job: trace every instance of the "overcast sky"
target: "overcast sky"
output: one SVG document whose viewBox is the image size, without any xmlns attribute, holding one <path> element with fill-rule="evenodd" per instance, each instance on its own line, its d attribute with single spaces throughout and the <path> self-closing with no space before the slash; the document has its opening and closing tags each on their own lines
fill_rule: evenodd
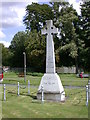
<svg viewBox="0 0 90 120">
<path fill-rule="evenodd" d="M 10 45 L 11 41 L 15 34 L 19 31 L 25 31 L 25 25 L 23 23 L 23 17 L 25 14 L 25 7 L 29 4 L 31 4 L 33 2 L 38 2 L 38 3 L 42 1 L 43 0 L 29 0 L 26 2 L 25 2 L 26 0 L 15 0 L 15 1 L 16 2 L 12 2 L 10 1 L 14 1 L 14 0 L 2 0 L 2 1 L 0 0 L 0 43 L 3 43 L 7 48 Z M 79 15 L 80 13 L 80 6 L 81 0 L 66 0 L 69 1 L 70 4 L 73 4 L 73 6 L 77 11 Z M 43 1 L 44 3 L 50 1 L 48 0 L 44 0 Z"/>
</svg>

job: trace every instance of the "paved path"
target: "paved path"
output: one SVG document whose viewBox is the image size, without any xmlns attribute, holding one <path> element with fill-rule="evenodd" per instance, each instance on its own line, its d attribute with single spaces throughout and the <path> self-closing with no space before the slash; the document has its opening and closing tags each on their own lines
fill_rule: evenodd
<svg viewBox="0 0 90 120">
<path fill-rule="evenodd" d="M 85 88 L 87 87 L 83 86 L 64 86 L 64 88 L 74 89 Z"/>
<path fill-rule="evenodd" d="M 85 86 L 64 86 L 64 88 L 73 89 L 86 88 Z M 17 86 L 17 84 L 6 84 L 6 86 Z M 38 86 L 36 85 L 30 85 L 31 88 L 38 88 Z M 28 85 L 19 85 L 22 87 L 28 87 Z M 1 87 L 3 84 L 0 84 Z"/>
</svg>

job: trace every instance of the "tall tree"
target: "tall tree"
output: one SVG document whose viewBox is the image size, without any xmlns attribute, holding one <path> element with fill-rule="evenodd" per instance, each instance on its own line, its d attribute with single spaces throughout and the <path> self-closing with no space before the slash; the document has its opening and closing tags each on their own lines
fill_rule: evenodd
<svg viewBox="0 0 90 120">
<path fill-rule="evenodd" d="M 25 50 L 25 46 L 24 46 L 26 38 L 26 33 L 22 31 L 20 32 L 19 32 L 15 34 L 13 39 L 9 48 L 10 48 L 10 49 L 13 53 L 12 62 L 12 66 L 15 67 L 22 67 L 23 65 L 23 53 Z"/>
<path fill-rule="evenodd" d="M 9 48 L 7 48 L 2 44 L 0 44 L 1 47 L 2 45 L 2 65 L 5 66 L 10 66 L 11 64 L 11 62 L 10 61 L 13 55 L 11 51 L 10 52 Z"/>
<path fill-rule="evenodd" d="M 26 9 L 26 15 L 24 17 L 23 21 L 26 27 L 26 29 L 31 30 L 32 31 L 36 29 L 37 31 L 41 31 L 39 30 L 41 29 L 44 22 L 49 19 L 53 19 L 53 13 L 51 7 L 49 5 L 45 4 L 32 3 L 32 4 L 27 6 Z"/>
<path fill-rule="evenodd" d="M 88 2 L 83 2 L 83 4 L 81 6 L 81 37 L 84 41 L 85 43 L 84 56 L 83 55 L 84 58 L 83 63 L 84 67 L 86 67 L 89 71 L 90 69 L 90 63 L 89 65 L 90 61 L 90 1 Z"/>
<path fill-rule="evenodd" d="M 27 42 L 26 40 L 25 45 L 27 56 L 27 58 L 30 68 L 33 68 L 34 70 L 39 71 L 44 70 L 45 66 L 44 68 L 45 64 L 45 47 L 46 45 L 45 36 L 41 36 L 40 32 L 38 32 L 35 30 L 34 30 L 30 32 L 27 31 Z"/>
<path fill-rule="evenodd" d="M 45 23 L 45 19 L 46 20 L 52 19 L 54 21 L 54 25 L 59 28 L 60 32 L 61 30 L 60 34 L 61 38 L 55 37 L 54 38 L 55 45 L 56 51 L 56 60 L 58 64 L 60 60 L 59 54 L 64 54 L 64 57 L 67 56 L 66 58 L 68 62 L 69 63 L 63 65 L 73 65 L 76 61 L 76 66 L 78 66 L 78 57 L 80 52 L 79 51 L 78 53 L 79 49 L 83 49 L 83 42 L 80 38 L 78 34 L 78 29 L 77 29 L 79 17 L 78 16 L 76 10 L 74 10 L 72 5 L 71 5 L 67 2 L 60 2 L 56 3 L 52 2 L 50 6 L 45 4 L 41 5 L 34 3 L 32 5 L 28 5 L 26 8 L 26 14 L 23 21 L 26 26 L 27 29 L 33 32 L 36 28 L 37 31 L 41 31 L 40 30 Z M 62 60 L 62 57 L 61 58 Z"/>
<path fill-rule="evenodd" d="M 83 42 L 80 38 L 78 33 L 77 30 L 76 26 L 78 25 L 79 18 L 77 13 L 75 9 L 72 8 L 74 7 L 67 2 L 63 2 L 61 3 L 54 3 L 53 5 L 53 9 L 56 9 L 54 10 L 55 12 L 53 13 L 56 13 L 58 17 L 57 16 L 56 22 L 57 23 L 55 23 L 58 28 L 59 28 L 60 32 L 60 37 L 61 35 L 60 41 L 60 45 L 59 43 L 60 47 L 57 50 L 57 52 L 61 51 L 59 52 L 64 55 L 65 54 L 65 56 L 69 56 L 67 58 L 71 59 L 70 58 L 70 57 L 72 58 L 71 63 L 70 61 L 68 65 L 73 65 L 74 63 L 74 62 L 72 63 L 73 60 L 75 60 L 77 71 L 75 72 L 78 72 L 78 60 L 79 52 L 78 52 L 80 48 L 83 48 Z M 63 53 L 64 51 L 65 53 Z"/>
</svg>

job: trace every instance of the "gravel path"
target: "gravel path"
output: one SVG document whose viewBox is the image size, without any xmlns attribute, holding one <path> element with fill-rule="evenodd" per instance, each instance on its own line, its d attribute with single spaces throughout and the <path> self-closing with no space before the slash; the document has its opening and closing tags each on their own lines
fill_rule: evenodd
<svg viewBox="0 0 90 120">
<path fill-rule="evenodd" d="M 86 88 L 85 86 L 64 86 L 64 88 L 73 89 L 75 89 Z M 6 86 L 17 86 L 17 84 L 6 84 Z M 38 88 L 38 86 L 32 85 L 29 86 L 32 88 Z M 27 86 L 25 85 L 19 85 L 23 87 L 25 86 L 28 87 L 28 84 Z M 1 87 L 3 84 L 0 84 Z"/>
</svg>

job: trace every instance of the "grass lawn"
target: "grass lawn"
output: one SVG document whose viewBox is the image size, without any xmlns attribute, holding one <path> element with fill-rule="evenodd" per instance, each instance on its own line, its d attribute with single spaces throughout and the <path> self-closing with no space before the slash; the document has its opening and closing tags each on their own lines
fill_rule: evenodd
<svg viewBox="0 0 90 120">
<path fill-rule="evenodd" d="M 71 89 L 65 89 L 67 100 L 66 98 L 66 102 L 63 103 L 59 102 L 54 102 L 46 101 L 43 103 L 42 103 L 36 99 L 34 99 L 36 95 L 37 91 L 37 87 L 36 89 L 34 88 L 31 89 L 31 95 L 28 95 L 27 92 L 28 91 L 26 87 L 26 89 L 20 89 L 20 96 L 17 96 L 17 91 L 16 87 L 11 87 L 7 86 L 6 97 L 7 100 L 6 101 L 2 101 L 2 105 L 3 107 L 2 112 L 3 118 L 88 118 L 88 109 L 85 104 L 86 100 L 85 96 L 86 93 L 84 88 L 82 89 L 75 89 L 69 90 Z"/>
<path fill-rule="evenodd" d="M 20 82 L 20 84 L 24 84 L 28 84 L 28 80 L 30 80 L 30 84 L 33 85 L 37 85 L 38 86 L 43 75 L 42 73 L 30 73 L 30 75 L 27 75 L 26 78 L 26 83 L 24 81 L 24 77 L 18 77 L 18 74 L 13 72 L 6 72 L 8 73 L 4 73 L 4 79 L 3 83 L 6 83 L 17 84 L 17 82 Z M 88 78 L 82 78 L 84 79 L 78 78 L 77 79 L 76 74 L 59 74 L 60 77 L 63 85 L 66 86 L 64 85 L 73 86 L 86 86 L 86 85 L 88 82 Z"/>
<path fill-rule="evenodd" d="M 37 86 L 35 87 L 31 87 L 30 91 L 30 95 L 27 94 L 28 90 L 27 86 L 24 90 L 24 88 L 20 88 L 20 96 L 17 96 L 17 86 L 6 86 L 6 101 L 2 100 L 2 101 L 0 100 L 2 103 L 2 117 L 5 118 L 88 118 L 88 109 L 86 106 L 86 90 L 85 88 L 73 89 L 65 89 L 66 97 L 66 101 L 62 103 L 63 102 L 56 102 L 44 101 L 44 103 L 42 103 L 36 99 L 34 98 L 36 98 L 38 86 L 40 82 L 41 78 L 43 74 L 38 74 L 34 73 L 34 74 L 27 75 L 27 82 L 29 79 L 31 84 Z M 62 80 L 63 85 L 81 86 L 86 86 L 88 79 L 84 78 L 83 79 L 79 78 L 78 78 L 73 74 L 60 74 L 61 82 Z M 3 83 L 8 83 L 17 84 L 18 80 L 20 83 L 20 85 L 25 84 L 24 82 L 24 78 L 20 77 L 15 73 L 7 72 L 8 73 L 4 73 L 4 79 Z M 2 96 L 3 98 L 3 95 Z"/>
</svg>

